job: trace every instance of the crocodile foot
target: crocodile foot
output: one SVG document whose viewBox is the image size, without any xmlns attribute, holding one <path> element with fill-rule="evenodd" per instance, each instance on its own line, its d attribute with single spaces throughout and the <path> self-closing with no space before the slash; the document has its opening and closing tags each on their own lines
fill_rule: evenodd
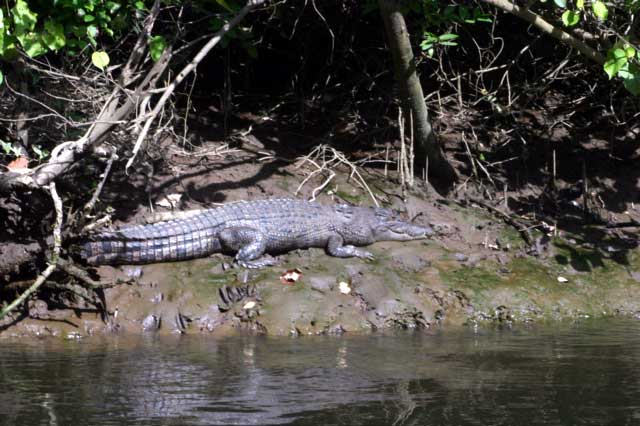
<svg viewBox="0 0 640 426">
<path fill-rule="evenodd" d="M 263 257 L 256 260 L 244 260 L 236 259 L 237 264 L 242 267 L 246 268 L 255 269 L 276 265 L 279 262 L 274 258 Z"/>
</svg>

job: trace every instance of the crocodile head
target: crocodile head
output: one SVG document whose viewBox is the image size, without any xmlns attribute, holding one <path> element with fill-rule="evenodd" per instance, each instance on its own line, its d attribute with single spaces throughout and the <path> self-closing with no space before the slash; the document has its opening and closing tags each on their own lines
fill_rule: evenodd
<svg viewBox="0 0 640 426">
<path fill-rule="evenodd" d="M 402 220 L 399 214 L 390 209 L 374 208 L 375 223 L 372 227 L 373 235 L 376 241 L 405 241 L 426 238 L 434 234 L 433 230 L 429 227 L 419 226 Z"/>
</svg>

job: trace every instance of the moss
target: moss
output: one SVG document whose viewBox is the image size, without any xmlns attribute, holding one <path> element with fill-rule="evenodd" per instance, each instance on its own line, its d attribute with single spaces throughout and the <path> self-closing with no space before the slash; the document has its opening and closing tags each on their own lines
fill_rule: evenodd
<svg viewBox="0 0 640 426">
<path fill-rule="evenodd" d="M 338 190 L 334 193 L 342 199 L 352 204 L 357 205 L 363 204 L 365 200 L 364 194 L 348 192 L 342 190 Z"/>
</svg>

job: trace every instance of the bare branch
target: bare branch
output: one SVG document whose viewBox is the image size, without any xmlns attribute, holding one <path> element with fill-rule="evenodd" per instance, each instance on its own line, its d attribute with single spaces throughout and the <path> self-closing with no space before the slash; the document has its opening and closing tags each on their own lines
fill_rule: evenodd
<svg viewBox="0 0 640 426">
<path fill-rule="evenodd" d="M 506 0 L 481 0 L 484 2 L 508 12 L 518 17 L 535 26 L 542 31 L 550 35 L 560 41 L 578 50 L 588 58 L 593 61 L 599 64 L 603 64 L 605 60 L 604 56 L 579 39 L 548 22 L 539 15 L 524 7 L 519 6 Z"/>
<path fill-rule="evenodd" d="M 127 171 L 133 163 L 151 126 L 169 98 L 177 87 L 184 79 L 188 74 L 195 70 L 199 63 L 204 59 L 211 49 L 217 45 L 225 34 L 233 28 L 254 8 L 266 2 L 268 0 L 248 0 L 247 4 L 238 13 L 233 19 L 222 27 L 201 49 L 195 56 L 192 61 L 181 70 L 173 81 L 168 86 L 156 104 L 138 137 L 134 146 L 132 155 L 129 159 L 126 165 Z"/>
</svg>

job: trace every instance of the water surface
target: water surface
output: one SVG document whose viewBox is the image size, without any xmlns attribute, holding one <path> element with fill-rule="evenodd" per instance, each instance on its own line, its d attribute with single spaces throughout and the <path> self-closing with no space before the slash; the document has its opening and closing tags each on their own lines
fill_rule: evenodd
<svg viewBox="0 0 640 426">
<path fill-rule="evenodd" d="M 250 336 L 216 339 L 209 336 L 129 337 L 91 338 L 78 341 L 47 340 L 22 342 L 0 340 L 0 425 L 249 425 L 253 424 L 338 425 L 640 425 L 640 320 L 591 321 L 550 326 L 517 326 L 513 328 L 468 329 L 386 335 L 285 338 Z"/>
</svg>

